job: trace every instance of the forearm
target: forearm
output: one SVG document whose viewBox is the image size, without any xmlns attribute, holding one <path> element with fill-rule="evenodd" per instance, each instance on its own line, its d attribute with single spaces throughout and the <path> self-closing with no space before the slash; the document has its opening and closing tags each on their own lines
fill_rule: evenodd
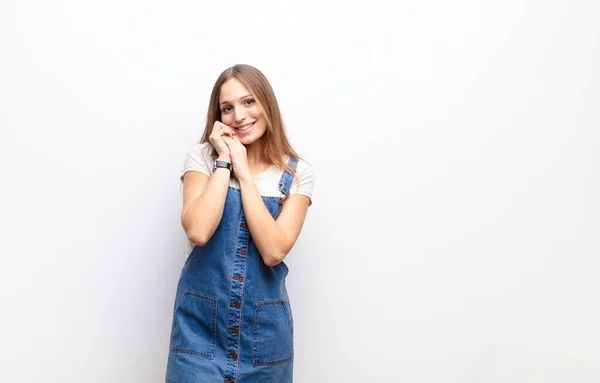
<svg viewBox="0 0 600 383">
<path fill-rule="evenodd" d="M 187 236 L 190 241 L 198 245 L 205 245 L 210 239 L 216 230 L 221 220 L 222 216 L 231 174 L 228 169 L 221 168 L 217 168 L 210 179 L 203 193 L 199 196 L 186 208 L 182 214 L 182 223 Z"/>
<path fill-rule="evenodd" d="M 273 266 L 281 262 L 290 250 L 286 248 L 288 242 L 284 231 L 275 221 L 266 207 L 252 178 L 245 180 L 239 180 L 241 192 L 243 208 L 250 233 L 254 242 L 266 265 Z"/>
</svg>

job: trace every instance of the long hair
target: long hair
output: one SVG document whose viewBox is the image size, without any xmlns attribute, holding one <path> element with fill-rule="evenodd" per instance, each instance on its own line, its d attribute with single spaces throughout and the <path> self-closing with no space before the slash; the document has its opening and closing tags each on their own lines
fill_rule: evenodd
<svg viewBox="0 0 600 383">
<path fill-rule="evenodd" d="M 252 94 L 266 121 L 266 130 L 262 138 L 262 156 L 270 163 L 295 175 L 295 170 L 290 168 L 283 158 L 284 155 L 301 159 L 291 146 L 287 137 L 277 100 L 269 82 L 263 73 L 250 65 L 238 64 L 227 69 L 220 74 L 213 87 L 209 103 L 205 129 L 200 143 L 210 143 L 209 138 L 216 120 L 221 122 L 221 110 L 219 104 L 220 91 L 223 84 L 230 79 L 234 78 L 241 82 Z M 212 147 L 211 155 L 215 160 L 218 156 L 217 151 Z"/>
</svg>

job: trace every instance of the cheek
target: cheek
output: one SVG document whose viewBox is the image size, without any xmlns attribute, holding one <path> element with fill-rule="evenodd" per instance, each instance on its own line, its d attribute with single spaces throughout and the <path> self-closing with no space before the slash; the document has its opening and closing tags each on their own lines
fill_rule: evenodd
<svg viewBox="0 0 600 383">
<path fill-rule="evenodd" d="M 232 116 L 230 115 L 221 115 L 221 122 L 225 124 L 226 125 L 230 125 L 232 122 Z"/>
<path fill-rule="evenodd" d="M 261 122 L 259 126 L 257 128 L 257 134 L 261 136 L 266 132 L 266 123 L 262 119 Z"/>
<path fill-rule="evenodd" d="M 255 119 L 262 119 L 262 114 L 259 108 L 257 107 L 252 107 L 249 112 L 250 116 L 251 116 Z"/>
</svg>

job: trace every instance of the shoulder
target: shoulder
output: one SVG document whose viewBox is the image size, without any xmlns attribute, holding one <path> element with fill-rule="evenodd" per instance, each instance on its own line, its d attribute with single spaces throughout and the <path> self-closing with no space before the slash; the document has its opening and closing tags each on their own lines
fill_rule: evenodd
<svg viewBox="0 0 600 383">
<path fill-rule="evenodd" d="M 303 159 L 298 159 L 297 169 L 303 171 L 307 171 L 314 172 L 314 168 L 312 164 L 309 162 Z"/>
<path fill-rule="evenodd" d="M 200 143 L 192 145 L 189 149 L 180 178 L 181 180 L 187 171 L 194 171 L 204 173 L 210 177 L 212 174 L 212 168 L 214 161 L 211 156 L 212 146 L 207 143 Z"/>
<path fill-rule="evenodd" d="M 306 160 L 304 159 L 298 159 L 298 162 L 296 168 L 296 178 L 299 179 L 306 180 L 308 179 L 313 180 L 315 177 L 315 170 L 312 164 Z"/>
<path fill-rule="evenodd" d="M 313 191 L 315 183 L 315 171 L 313 165 L 305 159 L 299 159 L 296 168 L 296 173 L 290 190 L 290 194 L 301 194 L 307 196 L 310 200 L 310 204 L 312 204 Z M 284 158 L 289 160 L 289 157 Z"/>
<path fill-rule="evenodd" d="M 211 157 L 212 146 L 208 143 L 198 143 L 191 146 L 188 151 L 188 156 L 190 157 L 194 157 L 206 159 L 210 159 Z"/>
</svg>

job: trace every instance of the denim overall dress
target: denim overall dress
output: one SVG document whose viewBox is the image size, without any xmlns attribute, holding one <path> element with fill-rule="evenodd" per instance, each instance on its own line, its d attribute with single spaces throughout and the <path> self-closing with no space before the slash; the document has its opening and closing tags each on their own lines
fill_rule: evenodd
<svg viewBox="0 0 600 383">
<path fill-rule="evenodd" d="M 221 222 L 210 240 L 203 246 L 195 246 L 182 269 L 175 300 L 166 378 L 166 383 L 285 383 L 292 382 L 293 362 L 293 319 L 285 283 L 288 267 L 282 262 L 272 267 L 265 265 L 251 237 L 243 210 L 240 190 L 229 186 Z M 288 195 L 293 178 L 291 173 L 284 171 L 278 185 L 283 197 L 261 197 L 274 220 L 280 215 L 284 198 Z M 294 170 L 297 166 L 298 160 L 292 157 L 288 163 Z"/>
</svg>

